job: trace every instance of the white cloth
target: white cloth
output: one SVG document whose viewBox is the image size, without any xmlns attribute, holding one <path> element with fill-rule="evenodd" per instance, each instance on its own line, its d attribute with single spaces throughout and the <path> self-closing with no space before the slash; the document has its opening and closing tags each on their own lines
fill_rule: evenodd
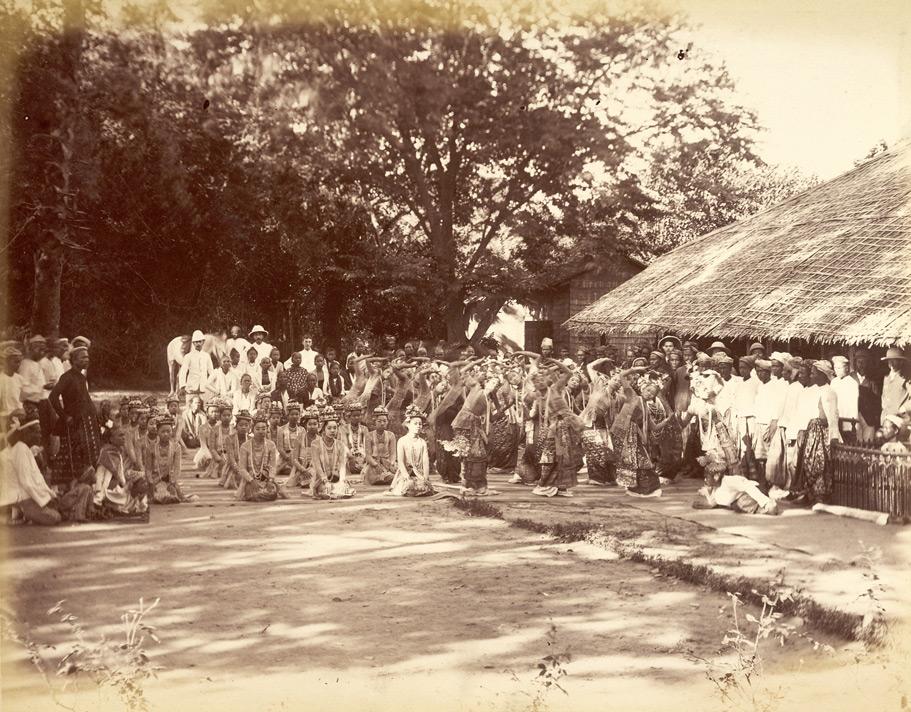
<svg viewBox="0 0 911 712">
<path fill-rule="evenodd" d="M 840 417 L 857 420 L 858 416 L 859 386 L 859 382 L 849 375 L 841 377 L 836 377 L 831 382 L 831 386 L 837 397 L 838 410 Z"/>
<path fill-rule="evenodd" d="M 753 413 L 753 408 L 755 403 L 757 388 L 760 383 L 758 379 L 750 378 L 740 381 L 733 393 L 732 416 L 736 418 L 752 417 Z"/>
<path fill-rule="evenodd" d="M 236 350 L 239 356 L 239 361 L 242 362 L 246 360 L 246 353 L 251 343 L 245 338 L 241 336 L 236 338 L 228 338 L 226 341 L 226 354 L 230 356 L 232 350 Z"/>
<path fill-rule="evenodd" d="M 786 440 L 791 441 L 796 439 L 800 429 L 799 406 L 801 394 L 805 387 L 799 382 L 796 381 L 789 384 L 783 412 L 778 424 L 786 429 Z"/>
<path fill-rule="evenodd" d="M 788 382 L 783 379 L 772 377 L 767 383 L 759 383 L 756 391 L 753 409 L 753 414 L 757 424 L 767 425 L 774 421 L 779 420 L 782 413 L 787 395 Z"/>
<path fill-rule="evenodd" d="M 31 499 L 42 508 L 55 496 L 41 474 L 31 449 L 23 442 L 18 442 L 14 445 L 0 452 L 0 473 L 3 477 L 0 481 L 0 507 Z"/>
<path fill-rule="evenodd" d="M 24 358 L 21 362 L 18 372 L 22 379 L 21 398 L 33 400 L 42 400 L 47 399 L 50 391 L 44 388 L 47 382 L 44 373 L 39 363 L 29 358 Z"/>
<path fill-rule="evenodd" d="M 271 353 L 273 349 L 272 345 L 264 341 L 263 343 L 259 344 L 252 342 L 248 345 L 247 350 L 251 346 L 257 350 L 257 365 L 261 362 L 263 358 L 271 358 Z M 242 354 L 242 360 L 246 357 Z"/>
<path fill-rule="evenodd" d="M 194 348 L 185 355 L 179 374 L 179 386 L 185 388 L 189 392 L 202 392 L 213 370 L 211 358 L 208 353 Z"/>
<path fill-rule="evenodd" d="M 722 387 L 715 399 L 715 406 L 719 413 L 724 417 L 733 406 L 736 393 L 743 381 L 741 376 L 732 375 L 731 379 L 723 383 Z"/>
<path fill-rule="evenodd" d="M 298 352 L 301 357 L 301 366 L 310 372 L 315 371 L 315 358 L 318 353 L 317 351 L 311 349 L 307 350 L 302 350 Z M 292 360 L 290 358 L 284 362 L 284 367 L 289 368 L 292 364 Z"/>
<path fill-rule="evenodd" d="M 39 362 L 47 382 L 52 383 L 56 382 L 64 372 L 63 362 L 56 356 L 50 357 L 46 356 L 39 361 Z"/>
<path fill-rule="evenodd" d="M 234 391 L 239 389 L 240 385 L 238 379 L 235 369 L 230 369 L 226 374 L 222 368 L 218 368 L 212 373 L 207 382 L 207 391 L 216 397 L 220 397 L 228 400 L 232 400 Z"/>
<path fill-rule="evenodd" d="M 798 396 L 796 412 L 794 418 L 789 424 L 789 432 L 792 430 L 799 432 L 805 430 L 812 419 L 819 417 L 819 386 L 814 384 L 803 389 Z"/>
<path fill-rule="evenodd" d="M 711 493 L 716 505 L 728 507 L 734 502 L 739 494 L 745 492 L 757 502 L 762 509 L 773 507 L 774 502 L 760 490 L 756 482 L 739 475 L 729 475 L 722 478 L 720 485 Z"/>
<path fill-rule="evenodd" d="M 235 416 L 242 410 L 247 410 L 252 416 L 255 406 L 255 400 L 258 392 L 252 388 L 245 395 L 239 388 L 232 394 L 232 412 Z"/>
<path fill-rule="evenodd" d="M 0 375 L 0 415 L 7 416 L 13 412 L 22 409 L 21 395 L 23 380 L 21 376 L 16 372 L 10 377 L 3 371 Z"/>
</svg>

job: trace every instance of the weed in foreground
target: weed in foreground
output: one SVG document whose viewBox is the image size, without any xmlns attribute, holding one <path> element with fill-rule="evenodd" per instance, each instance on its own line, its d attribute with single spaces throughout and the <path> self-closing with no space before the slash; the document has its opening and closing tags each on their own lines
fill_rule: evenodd
<svg viewBox="0 0 911 712">
<path fill-rule="evenodd" d="M 30 661 L 42 677 L 55 704 L 69 710 L 76 709 L 61 702 L 60 694 L 75 689 L 79 674 L 87 675 L 100 689 L 112 688 L 127 709 L 145 712 L 150 708 L 143 692 L 146 679 L 156 676 L 156 670 L 142 647 L 147 638 L 159 643 L 154 627 L 145 622 L 145 616 L 158 605 L 159 599 L 147 606 L 141 598 L 138 608 L 129 610 L 121 616 L 124 637 L 119 641 L 109 640 L 102 634 L 97 640 L 91 640 L 76 615 L 65 611 L 63 599 L 46 612 L 48 616 L 59 616 L 59 620 L 68 627 L 71 637 L 64 647 L 68 650 L 56 663 L 56 676 L 67 678 L 59 690 L 51 678 L 42 651 L 55 653 L 57 646 L 37 643 L 27 629 L 23 632 L 10 616 L 0 615 L 3 637 L 20 645 L 26 650 Z"/>
<path fill-rule="evenodd" d="M 559 651 L 558 633 L 555 625 L 551 622 L 546 635 L 546 644 L 549 649 L 547 655 L 542 656 L 536 666 L 537 672 L 530 682 L 533 692 L 522 690 L 522 694 L 530 699 L 529 712 L 544 712 L 547 708 L 547 697 L 554 690 L 558 690 L 565 695 L 569 694 L 563 685 L 564 681 L 568 674 L 567 667 L 572 658 L 569 649 Z M 520 684 L 524 681 L 514 671 L 508 670 L 513 680 Z"/>
</svg>

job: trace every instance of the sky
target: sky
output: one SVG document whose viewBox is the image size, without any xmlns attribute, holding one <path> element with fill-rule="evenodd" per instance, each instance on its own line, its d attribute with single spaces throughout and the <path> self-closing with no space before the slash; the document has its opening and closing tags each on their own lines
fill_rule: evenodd
<svg viewBox="0 0 911 712">
<path fill-rule="evenodd" d="M 911 1 L 867 0 L 860 2 L 783 0 L 669 0 L 665 5 L 686 15 L 697 26 L 692 35 L 694 46 L 723 59 L 736 82 L 740 101 L 756 111 L 766 129 L 761 138 L 759 154 L 768 162 L 795 167 L 826 180 L 848 170 L 881 139 L 892 145 L 899 137 L 911 135 Z"/>
</svg>

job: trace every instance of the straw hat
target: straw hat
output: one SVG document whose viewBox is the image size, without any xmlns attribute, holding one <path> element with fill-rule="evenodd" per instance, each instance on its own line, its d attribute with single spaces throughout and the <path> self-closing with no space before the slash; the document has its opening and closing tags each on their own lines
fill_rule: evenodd
<svg viewBox="0 0 911 712">
<path fill-rule="evenodd" d="M 666 342 L 671 341 L 677 349 L 682 349 L 682 345 L 681 340 L 677 337 L 669 334 L 662 337 L 659 341 L 659 346 L 663 345 Z"/>
<path fill-rule="evenodd" d="M 907 360 L 907 357 L 901 349 L 896 347 L 890 347 L 887 351 L 885 356 L 880 360 L 885 361 L 893 359 Z"/>
<path fill-rule="evenodd" d="M 710 346 L 707 351 L 710 353 L 715 350 L 721 350 L 730 355 L 731 351 L 723 342 L 719 341 L 714 341 Z"/>
<path fill-rule="evenodd" d="M 250 331 L 248 335 L 253 336 L 258 333 L 262 333 L 264 336 L 268 336 L 269 333 L 263 326 L 256 324 Z"/>
</svg>

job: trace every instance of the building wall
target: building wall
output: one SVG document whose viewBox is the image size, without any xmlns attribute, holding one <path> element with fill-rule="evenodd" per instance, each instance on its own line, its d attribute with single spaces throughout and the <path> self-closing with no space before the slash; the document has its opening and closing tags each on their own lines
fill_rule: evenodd
<svg viewBox="0 0 911 712">
<path fill-rule="evenodd" d="M 591 304 L 602 296 L 641 271 L 641 267 L 624 259 L 603 264 L 598 268 L 576 275 L 569 283 L 569 302 L 565 317 L 554 321 L 559 324 Z M 606 342 L 602 337 L 572 334 L 559 326 L 555 330 L 559 342 L 564 343 L 574 352 L 580 347 L 591 348 Z M 641 337 L 612 336 L 605 340 L 615 346 L 622 355 L 627 345 L 636 343 Z"/>
</svg>

